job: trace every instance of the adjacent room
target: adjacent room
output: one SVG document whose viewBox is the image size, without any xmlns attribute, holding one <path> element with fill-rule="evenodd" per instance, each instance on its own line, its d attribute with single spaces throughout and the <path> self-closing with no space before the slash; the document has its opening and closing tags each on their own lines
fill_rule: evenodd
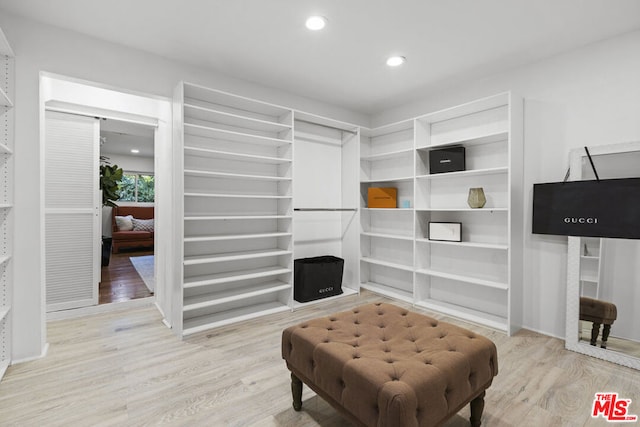
<svg viewBox="0 0 640 427">
<path fill-rule="evenodd" d="M 112 179 L 116 184 L 114 191 L 117 201 L 104 197 L 106 182 L 101 185 L 103 193 L 101 259 L 100 304 L 106 304 L 125 301 L 152 296 L 155 288 L 154 257 L 154 235 L 153 218 L 155 194 L 154 165 L 154 130 L 150 127 L 114 120 L 101 120 L 100 142 L 101 178 L 109 171 L 109 176 L 118 175 L 121 169 L 121 176 L 120 180 Z M 110 202 L 116 205 L 110 207 Z"/>
<path fill-rule="evenodd" d="M 192 426 L 596 426 L 616 422 L 637 423 L 640 412 L 640 233 L 636 223 L 640 213 L 640 5 L 637 0 L 503 0 L 442 2 L 405 0 L 301 1 L 169 1 L 0 0 L 0 425 L 93 426 L 187 425 Z"/>
</svg>

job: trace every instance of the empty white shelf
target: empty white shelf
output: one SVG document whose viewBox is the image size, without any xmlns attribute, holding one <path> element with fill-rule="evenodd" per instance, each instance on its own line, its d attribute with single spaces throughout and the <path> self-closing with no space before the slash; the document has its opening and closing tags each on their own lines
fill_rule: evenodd
<svg viewBox="0 0 640 427">
<path fill-rule="evenodd" d="M 0 143 L 0 154 L 13 154 L 13 152 L 7 145 Z"/>
<path fill-rule="evenodd" d="M 469 321 L 475 323 L 502 331 L 507 332 L 507 319 L 499 316 L 444 302 L 431 299 L 416 301 L 416 305 L 423 308 Z"/>
<path fill-rule="evenodd" d="M 186 336 L 199 332 L 258 317 L 290 310 L 288 306 L 276 301 L 265 303 L 242 307 L 238 309 L 226 311 L 184 320 L 183 329 L 183 335 Z"/>
<path fill-rule="evenodd" d="M 492 212 L 496 211 L 501 212 L 507 212 L 509 208 L 503 207 L 486 207 L 481 208 L 416 208 L 416 211 L 420 211 L 443 212 Z"/>
<path fill-rule="evenodd" d="M 13 51 L 3 31 L 0 28 L 0 55 L 2 56 L 13 57 L 15 56 Z M 2 375 L 0 375 L 0 378 L 2 378 Z"/>
<path fill-rule="evenodd" d="M 239 128 L 248 129 L 255 131 L 270 132 L 279 132 L 291 129 L 291 125 L 281 123 L 273 121 L 264 120 L 240 115 L 185 103 L 184 110 L 185 117 L 193 118 L 214 123 L 218 123 Z"/>
<path fill-rule="evenodd" d="M 232 272 L 218 273 L 209 275 L 186 278 L 184 282 L 184 288 L 192 288 L 204 286 L 208 286 L 223 283 L 227 283 L 246 280 L 270 277 L 282 274 L 290 273 L 291 269 L 286 268 L 279 266 L 275 266 L 271 267 L 266 267 L 257 269 L 237 271 Z"/>
<path fill-rule="evenodd" d="M 0 203 L 0 209 L 8 209 L 12 208 L 13 205 L 11 204 L 4 203 Z"/>
<path fill-rule="evenodd" d="M 466 145 L 464 146 L 486 144 L 504 141 L 505 143 L 508 142 L 508 132 L 506 131 L 499 131 L 473 137 L 457 139 L 441 143 L 434 144 L 429 146 L 423 146 L 416 148 L 419 150 L 428 150 L 444 148 L 449 146 Z"/>
<path fill-rule="evenodd" d="M 414 124 L 413 120 L 412 119 L 408 120 L 404 120 L 397 122 L 389 124 L 373 129 L 369 132 L 369 136 L 373 138 L 377 138 L 383 136 L 390 135 L 396 133 L 400 133 L 404 131 L 408 131 L 413 130 Z"/>
<path fill-rule="evenodd" d="M 215 292 L 189 297 L 185 297 L 183 307 L 184 311 L 190 311 L 207 307 L 229 303 L 235 301 L 291 289 L 291 284 L 280 281 L 272 281 L 244 287 L 235 288 L 228 290 Z"/>
<path fill-rule="evenodd" d="M 302 122 L 316 126 L 332 128 L 339 131 L 344 131 L 350 133 L 356 134 L 360 128 L 357 126 L 350 123 L 345 122 L 328 118 L 314 114 L 295 110 L 294 113 L 295 117 L 295 121 Z"/>
<path fill-rule="evenodd" d="M 372 264 L 388 267 L 396 269 L 408 271 L 413 272 L 413 267 L 411 266 L 401 264 L 392 262 L 385 261 L 373 258 L 367 257 L 362 257 L 360 261 L 366 262 Z"/>
<path fill-rule="evenodd" d="M 7 107 L 13 107 L 13 104 L 11 100 L 2 88 L 0 86 L 0 106 Z"/>
<path fill-rule="evenodd" d="M 186 123 L 184 125 L 184 131 L 186 135 L 196 136 L 206 138 L 217 139 L 234 142 L 257 144 L 267 144 L 279 146 L 292 143 L 291 141 L 282 139 L 262 136 L 238 132 Z"/>
<path fill-rule="evenodd" d="M 10 309 L 10 307 L 6 306 L 0 306 L 0 323 L 8 316 Z"/>
<path fill-rule="evenodd" d="M 239 240 L 242 239 L 253 239 L 264 238 L 283 237 L 292 235 L 290 232 L 271 232 L 269 233 L 254 233 L 242 234 L 222 235 L 200 236 L 186 237 L 183 239 L 185 243 L 212 241 Z"/>
<path fill-rule="evenodd" d="M 361 235 L 366 236 L 377 238 L 393 239 L 402 240 L 412 241 L 413 240 L 413 236 L 398 235 L 393 234 L 389 234 L 370 232 L 362 232 Z"/>
<path fill-rule="evenodd" d="M 232 194 L 210 193 L 189 192 L 185 192 L 184 195 L 186 197 L 199 197 L 222 198 L 235 198 L 258 199 L 291 199 L 291 196 L 270 195 L 250 194 L 238 194 L 236 193 Z"/>
<path fill-rule="evenodd" d="M 210 149 L 190 146 L 185 146 L 184 151 L 189 154 L 194 155 L 223 159 L 247 161 L 248 162 L 270 164 L 281 164 L 292 163 L 291 159 L 242 153 L 231 152 L 227 151 Z"/>
<path fill-rule="evenodd" d="M 186 221 L 199 221 L 222 220 L 256 220 L 279 219 L 290 219 L 293 217 L 290 215 L 206 215 L 198 216 L 194 215 L 192 216 L 185 216 L 184 219 Z"/>
<path fill-rule="evenodd" d="M 366 283 L 361 283 L 361 287 L 371 291 L 388 297 L 397 299 L 408 302 L 413 302 L 413 297 L 412 292 L 402 290 L 391 286 L 373 282 L 364 282 Z"/>
<path fill-rule="evenodd" d="M 504 290 L 508 290 L 508 284 L 501 282 L 477 278 L 469 276 L 458 274 L 448 273 L 434 270 L 430 269 L 417 269 L 416 273 L 458 281 L 477 285 L 499 289 Z"/>
<path fill-rule="evenodd" d="M 223 262 L 245 260 L 252 259 L 273 257 L 292 254 L 292 251 L 280 249 L 268 249 L 266 250 L 259 250 L 239 252 L 226 252 L 222 254 L 185 257 L 183 264 L 186 266 L 191 265 L 205 264 Z"/>
<path fill-rule="evenodd" d="M 9 256 L 0 256 L 0 266 L 1 266 L 10 260 L 11 257 Z"/>
<path fill-rule="evenodd" d="M 184 175 L 201 176 L 219 178 L 251 180 L 276 181 L 290 181 L 293 179 L 290 177 L 267 176 L 261 175 L 257 175 L 243 174 L 223 172 L 211 171 L 194 170 L 184 169 Z"/>
<path fill-rule="evenodd" d="M 275 118 L 291 113 L 291 109 L 266 102 L 210 88 L 187 82 L 184 82 L 184 91 L 185 103 L 193 103 L 192 100 L 198 100 L 206 103 L 210 106 L 217 105 L 236 110 L 237 114 L 257 114 L 264 118 L 271 117 L 275 122 Z"/>
<path fill-rule="evenodd" d="M 367 155 L 361 157 L 361 160 L 368 161 L 372 161 L 385 160 L 390 158 L 399 157 L 409 154 L 413 154 L 413 148 L 404 149 L 393 151 L 380 153 Z"/>
</svg>

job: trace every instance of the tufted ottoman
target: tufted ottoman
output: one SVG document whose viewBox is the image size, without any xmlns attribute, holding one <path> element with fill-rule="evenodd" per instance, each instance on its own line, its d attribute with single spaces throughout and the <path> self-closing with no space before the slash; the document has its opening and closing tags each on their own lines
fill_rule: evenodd
<svg viewBox="0 0 640 427">
<path fill-rule="evenodd" d="M 601 348 L 606 349 L 607 343 L 611 328 L 611 326 L 617 318 L 617 307 L 612 303 L 586 297 L 580 297 L 579 319 L 581 320 L 593 322 L 591 334 L 590 344 L 595 346 L 597 341 L 601 324 L 604 324 L 602 337 Z"/>
<path fill-rule="evenodd" d="M 471 401 L 471 424 L 479 427 L 484 403 L 484 395 L 498 371 L 496 347 L 491 341 L 468 330 L 387 303 L 375 303 L 325 317 L 311 320 L 284 330 L 282 340 L 282 354 L 291 373 L 294 410 L 301 410 L 302 381 L 355 424 L 380 427 L 433 426 L 441 424 Z"/>
</svg>

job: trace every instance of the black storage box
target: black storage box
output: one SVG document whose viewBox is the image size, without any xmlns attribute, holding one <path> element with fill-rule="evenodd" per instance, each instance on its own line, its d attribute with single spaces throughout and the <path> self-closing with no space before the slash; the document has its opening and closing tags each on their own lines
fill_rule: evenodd
<svg viewBox="0 0 640 427">
<path fill-rule="evenodd" d="M 429 151 L 429 166 L 431 175 L 432 174 L 461 171 L 465 171 L 465 147 L 451 147 L 440 149 Z"/>
<path fill-rule="evenodd" d="M 318 256 L 320 257 L 304 258 L 294 260 L 294 299 L 299 302 L 306 302 L 328 297 L 343 294 L 341 289 L 343 272 L 344 259 L 333 256 Z"/>
</svg>

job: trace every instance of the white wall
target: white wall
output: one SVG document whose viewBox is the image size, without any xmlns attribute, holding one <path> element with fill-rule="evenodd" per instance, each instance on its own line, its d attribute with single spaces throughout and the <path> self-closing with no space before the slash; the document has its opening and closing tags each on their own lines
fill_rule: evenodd
<svg viewBox="0 0 640 427">
<path fill-rule="evenodd" d="M 0 24 L 16 55 L 15 138 L 15 182 L 21 184 L 16 188 L 14 204 L 15 232 L 14 268 L 13 333 L 13 361 L 20 361 L 40 356 L 45 346 L 46 336 L 44 328 L 44 295 L 41 287 L 40 248 L 42 241 L 42 231 L 39 225 L 40 200 L 39 139 L 39 72 L 45 71 L 101 83 L 128 90 L 169 97 L 180 80 L 184 80 L 244 95 L 357 124 L 368 125 L 368 117 L 336 107 L 182 64 L 153 55 L 37 23 L 0 11 Z"/>
<path fill-rule="evenodd" d="M 562 237 L 531 235 L 531 193 L 533 183 L 561 181 L 567 169 L 569 150 L 576 147 L 601 145 L 640 139 L 640 30 L 594 44 L 523 67 L 506 71 L 501 74 L 453 88 L 444 88 L 437 93 L 420 94 L 422 101 L 386 111 L 372 118 L 373 125 L 377 126 L 437 110 L 510 89 L 525 98 L 525 163 L 524 168 L 525 210 L 524 324 L 526 328 L 557 336 L 564 337 L 565 319 L 566 265 L 567 239 Z"/>
</svg>

